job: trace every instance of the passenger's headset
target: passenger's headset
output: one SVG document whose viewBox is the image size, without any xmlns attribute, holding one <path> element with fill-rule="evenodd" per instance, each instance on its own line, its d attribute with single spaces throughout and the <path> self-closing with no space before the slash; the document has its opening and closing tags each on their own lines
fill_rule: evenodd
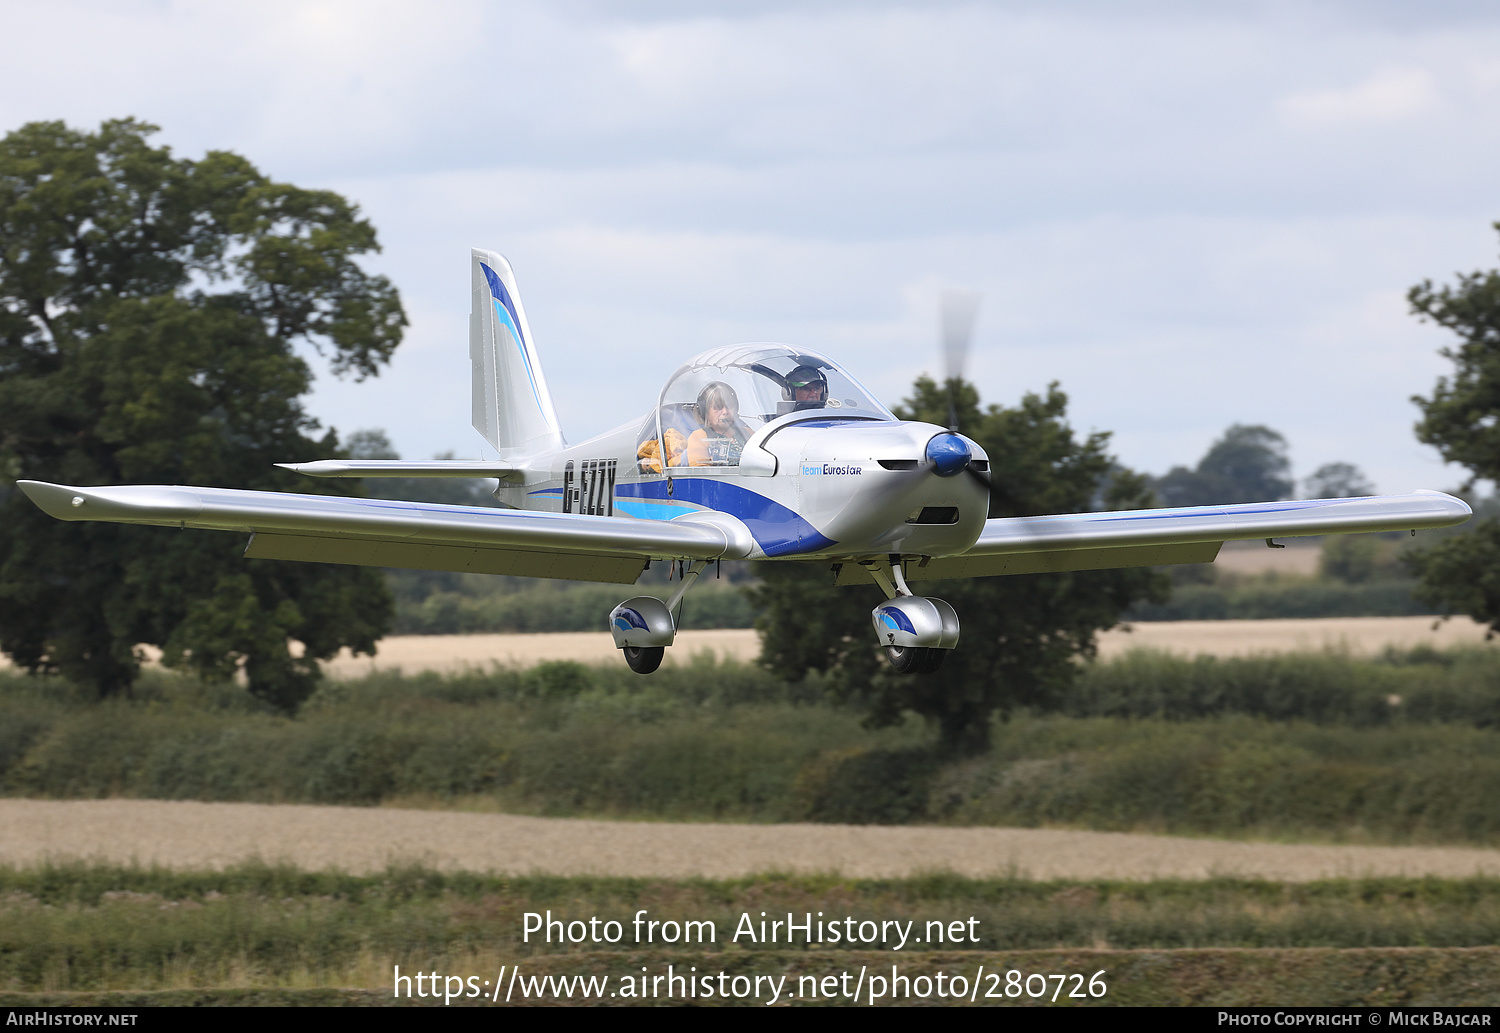
<svg viewBox="0 0 1500 1033">
<path fill-rule="evenodd" d="M 707 385 L 701 390 L 694 407 L 695 414 L 701 423 L 706 427 L 708 423 L 708 401 L 710 393 L 717 389 L 721 392 L 726 399 L 738 399 L 733 390 L 727 383 L 716 381 Z"/>
</svg>

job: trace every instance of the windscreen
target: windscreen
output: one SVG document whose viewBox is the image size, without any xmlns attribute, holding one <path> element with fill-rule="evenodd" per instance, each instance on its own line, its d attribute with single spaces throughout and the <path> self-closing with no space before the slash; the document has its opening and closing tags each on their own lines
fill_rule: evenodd
<svg viewBox="0 0 1500 1033">
<path fill-rule="evenodd" d="M 895 419 L 851 376 L 825 357 L 776 346 L 745 346 L 707 354 L 679 369 L 662 393 L 655 424 L 643 428 L 638 456 L 642 472 L 661 472 L 663 454 L 666 467 L 737 466 L 746 440 L 767 422 L 789 413 L 811 411 L 840 415 Z"/>
</svg>

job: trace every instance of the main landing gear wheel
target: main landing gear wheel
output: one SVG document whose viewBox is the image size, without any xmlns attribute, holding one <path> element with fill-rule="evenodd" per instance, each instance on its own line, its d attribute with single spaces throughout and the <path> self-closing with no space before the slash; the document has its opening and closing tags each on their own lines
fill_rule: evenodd
<svg viewBox="0 0 1500 1033">
<path fill-rule="evenodd" d="M 622 651 L 628 664 L 632 671 L 638 674 L 648 674 L 656 671 L 663 662 L 665 647 L 639 647 L 625 646 Z"/>
<path fill-rule="evenodd" d="M 884 648 L 892 668 L 897 672 L 905 674 L 932 673 L 940 669 L 948 651 L 940 648 L 912 647 L 903 647 L 891 645 Z"/>
</svg>

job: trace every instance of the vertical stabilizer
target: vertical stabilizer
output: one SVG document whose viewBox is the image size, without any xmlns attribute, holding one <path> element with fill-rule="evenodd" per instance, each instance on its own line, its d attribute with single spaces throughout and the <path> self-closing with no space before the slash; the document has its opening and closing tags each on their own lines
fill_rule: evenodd
<svg viewBox="0 0 1500 1033">
<path fill-rule="evenodd" d="M 472 381 L 472 425 L 502 456 L 562 447 L 563 438 L 510 265 L 500 254 L 475 248 L 471 258 L 471 309 L 469 337 Z"/>
</svg>

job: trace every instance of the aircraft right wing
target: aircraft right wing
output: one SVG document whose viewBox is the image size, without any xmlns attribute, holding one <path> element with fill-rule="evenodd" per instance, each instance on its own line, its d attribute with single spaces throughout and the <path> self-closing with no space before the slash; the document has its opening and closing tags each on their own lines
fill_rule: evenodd
<svg viewBox="0 0 1500 1033">
<path fill-rule="evenodd" d="M 1343 533 L 1415 530 L 1456 525 L 1470 518 L 1473 510 L 1460 499 L 1444 493 L 1424 490 L 1402 495 L 1126 511 L 989 519 L 977 543 L 963 556 L 934 559 L 923 568 L 911 563 L 904 569 L 908 580 L 972 577 L 994 575 L 1213 562 L 1223 542 Z"/>
<path fill-rule="evenodd" d="M 989 519 L 976 544 L 962 555 L 907 562 L 903 568 L 906 581 L 1213 562 L 1223 542 L 1343 533 L 1416 530 L 1457 525 L 1473 515 L 1468 504 L 1446 493 L 1425 490 L 1402 495 L 1020 517 Z M 871 575 L 859 564 L 843 564 L 835 582 L 840 585 L 871 583 Z"/>
<path fill-rule="evenodd" d="M 725 513 L 703 512 L 664 522 L 364 498 L 163 485 L 76 487 L 24 480 L 16 484 L 48 515 L 67 521 L 88 520 L 250 532 L 245 557 L 570 579 L 632 584 L 651 558 L 691 559 L 744 558 L 755 545 L 746 525 Z"/>
</svg>

